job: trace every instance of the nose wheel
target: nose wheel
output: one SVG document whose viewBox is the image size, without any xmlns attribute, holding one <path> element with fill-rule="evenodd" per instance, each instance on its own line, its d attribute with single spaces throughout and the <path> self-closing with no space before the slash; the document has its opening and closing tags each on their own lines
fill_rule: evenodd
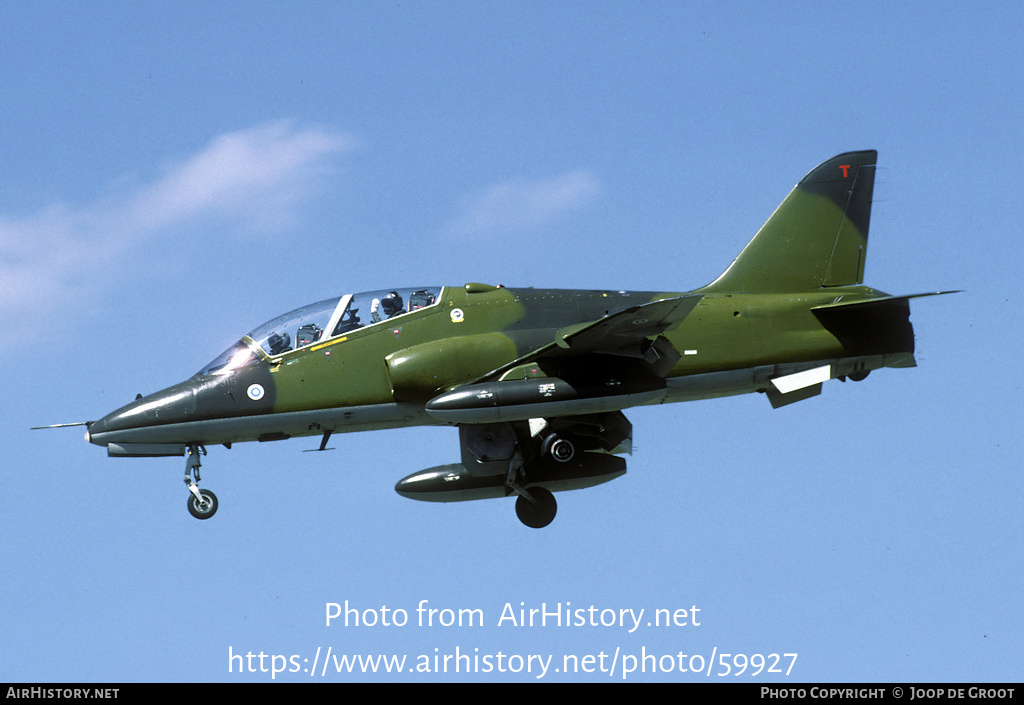
<svg viewBox="0 0 1024 705">
<path fill-rule="evenodd" d="M 190 494 L 188 501 L 188 510 L 192 516 L 200 520 L 212 517 L 217 510 L 218 506 L 218 501 L 216 495 L 211 491 L 204 489 L 198 491 L 199 498 Z"/>
<path fill-rule="evenodd" d="M 211 491 L 199 488 L 198 484 L 201 480 L 199 470 L 201 463 L 200 456 L 206 453 L 205 448 L 197 445 L 189 445 L 186 455 L 186 469 L 184 481 L 190 493 L 188 500 L 188 511 L 194 517 L 201 520 L 208 519 L 216 513 L 218 506 L 217 496 Z"/>
</svg>

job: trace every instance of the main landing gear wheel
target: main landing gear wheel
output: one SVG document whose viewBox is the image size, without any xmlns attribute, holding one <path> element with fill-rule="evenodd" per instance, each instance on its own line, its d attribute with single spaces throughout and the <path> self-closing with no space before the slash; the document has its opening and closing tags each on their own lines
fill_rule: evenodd
<svg viewBox="0 0 1024 705">
<path fill-rule="evenodd" d="M 528 489 L 529 497 L 521 494 L 516 501 L 516 513 L 521 522 L 531 528 L 543 528 L 550 524 L 556 515 L 557 504 L 552 492 L 540 486 L 535 486 Z"/>
<path fill-rule="evenodd" d="M 218 506 L 218 501 L 216 496 L 212 491 L 205 489 L 197 490 L 202 498 L 202 502 L 193 495 L 190 495 L 188 499 L 188 510 L 193 517 L 202 520 L 210 518 L 216 513 Z"/>
</svg>

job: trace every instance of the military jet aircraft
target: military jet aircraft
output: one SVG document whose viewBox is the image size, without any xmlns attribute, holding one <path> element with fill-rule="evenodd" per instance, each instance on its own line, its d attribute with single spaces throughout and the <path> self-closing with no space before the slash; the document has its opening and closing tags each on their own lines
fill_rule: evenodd
<svg viewBox="0 0 1024 705">
<path fill-rule="evenodd" d="M 557 513 L 553 492 L 590 487 L 624 475 L 633 431 L 623 408 L 761 392 L 774 408 L 817 396 L 828 379 L 862 381 L 872 369 L 914 367 L 914 335 L 909 319 L 909 299 L 949 292 L 892 296 L 862 285 L 877 152 L 843 153 L 817 166 L 800 181 L 722 275 L 704 287 L 686 292 L 533 289 L 471 283 L 463 286 L 420 286 L 338 296 L 291 311 L 256 328 L 186 381 L 134 401 L 87 425 L 86 438 L 115 457 L 184 456 L 189 512 L 198 519 L 210 519 L 219 508 L 215 494 L 199 487 L 201 459 L 209 446 L 319 435 L 323 451 L 334 433 L 444 424 L 459 429 L 460 462 L 414 472 L 397 483 L 396 492 L 411 499 L 445 502 L 516 496 L 516 514 L 527 527 L 547 526 Z"/>
</svg>

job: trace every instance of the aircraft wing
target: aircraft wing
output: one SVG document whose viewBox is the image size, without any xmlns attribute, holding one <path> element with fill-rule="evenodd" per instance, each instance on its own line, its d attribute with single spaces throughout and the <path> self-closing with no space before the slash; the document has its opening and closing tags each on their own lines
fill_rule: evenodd
<svg viewBox="0 0 1024 705">
<path fill-rule="evenodd" d="M 575 353 L 592 352 L 613 352 L 638 344 L 644 339 L 658 335 L 684 320 L 701 299 L 703 295 L 691 295 L 665 299 L 631 307 L 604 317 L 594 322 L 564 329 L 558 333 L 555 343 L 558 347 Z"/>
<path fill-rule="evenodd" d="M 603 317 L 595 321 L 571 326 L 559 331 L 552 342 L 527 353 L 517 359 L 470 382 L 474 384 L 500 379 L 506 372 L 522 365 L 559 357 L 578 356 L 600 353 L 636 358 L 644 358 L 653 363 L 650 337 L 657 336 L 682 322 L 702 299 L 702 295 L 688 295 L 664 299 L 630 307 Z"/>
</svg>

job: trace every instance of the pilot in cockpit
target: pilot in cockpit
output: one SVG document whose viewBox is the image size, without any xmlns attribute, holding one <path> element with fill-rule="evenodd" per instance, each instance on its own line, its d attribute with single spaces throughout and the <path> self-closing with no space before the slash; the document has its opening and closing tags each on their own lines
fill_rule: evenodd
<svg viewBox="0 0 1024 705">
<path fill-rule="evenodd" d="M 402 297 L 395 291 L 392 291 L 381 299 L 373 299 L 371 306 L 371 315 L 374 322 L 378 322 L 382 320 L 378 309 L 383 309 L 385 318 L 390 318 L 404 312 L 404 305 Z"/>
</svg>

